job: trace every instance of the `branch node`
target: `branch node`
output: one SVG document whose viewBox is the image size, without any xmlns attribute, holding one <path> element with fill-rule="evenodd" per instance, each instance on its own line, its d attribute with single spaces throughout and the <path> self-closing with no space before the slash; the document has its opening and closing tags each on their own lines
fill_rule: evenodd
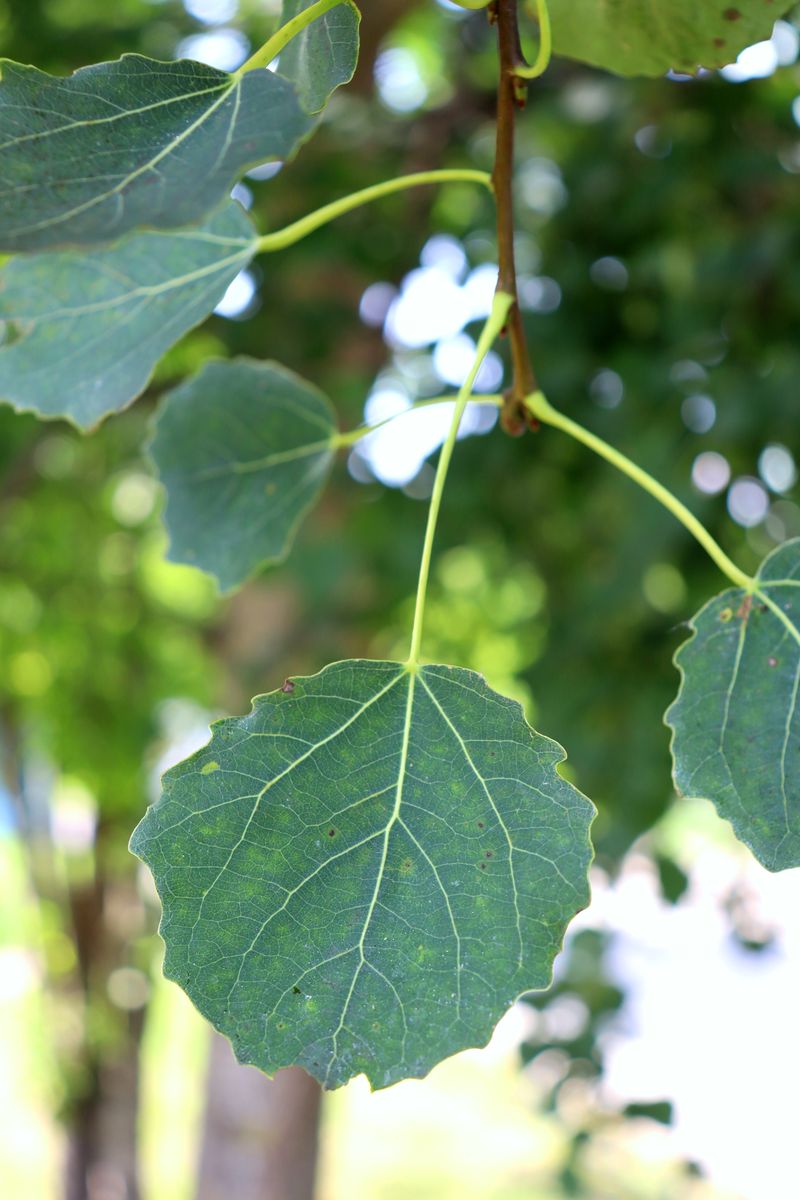
<svg viewBox="0 0 800 1200">
<path fill-rule="evenodd" d="M 497 230 L 499 271 L 498 290 L 512 297 L 514 302 L 507 323 L 513 366 L 512 383 L 506 398 L 501 419 L 503 430 L 517 437 L 527 428 L 524 398 L 537 390 L 536 380 L 526 341 L 522 317 L 517 300 L 518 295 L 514 240 L 514 211 L 513 178 L 516 112 L 524 105 L 528 86 L 515 72 L 524 61 L 520 41 L 518 18 L 518 0 L 496 0 L 500 69 L 497 129 L 497 146 L 493 177 L 497 206 Z"/>
</svg>

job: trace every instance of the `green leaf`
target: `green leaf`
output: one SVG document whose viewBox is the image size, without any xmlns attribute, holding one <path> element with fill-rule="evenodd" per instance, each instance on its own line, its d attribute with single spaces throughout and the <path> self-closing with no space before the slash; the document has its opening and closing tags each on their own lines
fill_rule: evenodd
<svg viewBox="0 0 800 1200">
<path fill-rule="evenodd" d="M 758 572 L 755 592 L 731 588 L 708 603 L 690 624 L 694 636 L 679 649 L 674 659 L 683 677 L 678 697 L 665 716 L 672 731 L 675 786 L 684 795 L 709 799 L 764 866 L 773 871 L 800 866 L 800 711 L 797 704 L 800 687 L 800 542 L 800 538 L 782 545 L 767 558 Z"/>
<path fill-rule="evenodd" d="M 191 564 L 215 576 L 224 591 L 236 587 L 264 563 L 280 561 L 288 553 L 299 523 L 321 493 L 335 453 L 337 432 L 335 415 L 326 397 L 296 374 L 274 363 L 240 359 L 229 362 L 212 362 L 164 399 L 150 451 L 167 493 L 165 521 L 171 542 L 169 557 L 176 562 Z"/>
<path fill-rule="evenodd" d="M 334 90 L 352 79 L 358 62 L 360 13 L 355 3 L 346 2 L 331 10 L 315 21 L 294 38 L 281 53 L 279 61 L 279 72 L 297 85 L 303 106 L 309 113 L 316 113 L 324 108 Z M 311 6 L 312 0 L 284 0 L 281 26 Z"/>
<path fill-rule="evenodd" d="M 164 63 L 131 54 L 118 61 L 87 67 L 66 78 L 54 78 L 34 68 L 3 60 L 0 90 L 0 151 L 3 163 L 3 181 L 0 190 L 0 251 L 40 250 L 55 246 L 111 242 L 137 227 L 178 228 L 200 221 L 226 198 L 234 181 L 249 167 L 268 160 L 287 159 L 313 127 L 291 82 L 266 70 L 257 70 L 238 77 L 192 61 Z"/>
<path fill-rule="evenodd" d="M 136 232 L 112 247 L 90 251 L 60 252 L 13 260 L 0 271 L 0 321 L 7 322 L 5 343 L 0 345 L 0 398 L 20 411 L 31 411 L 45 418 L 63 417 L 81 428 L 90 428 L 111 412 L 122 410 L 143 391 L 158 360 L 183 334 L 207 317 L 222 297 L 228 285 L 256 252 L 257 238 L 248 217 L 237 203 L 229 202 L 204 225 L 180 232 Z"/>
<path fill-rule="evenodd" d="M 257 699 L 250 715 L 217 723 L 209 746 L 165 775 L 163 795 L 138 826 L 130 845 L 153 872 L 164 906 L 165 972 L 232 1042 L 239 1059 L 270 1072 L 297 1063 L 330 1088 L 364 1072 L 374 1088 L 425 1074 L 445 1056 L 486 1042 L 497 1020 L 522 991 L 547 987 L 567 923 L 588 902 L 589 830 L 594 806 L 558 774 L 563 749 L 528 726 L 519 705 L 491 691 L 480 676 L 462 669 L 428 665 L 415 673 L 397 663 L 352 661 L 332 665 L 314 677 L 286 681 L 282 690 Z"/>
<path fill-rule="evenodd" d="M 750 44 L 770 38 L 775 19 L 789 8 L 789 4 L 774 6 L 761 0 L 693 0 L 593 0 L 550 0 L 554 52 L 624 75 L 662 75 L 671 69 L 684 73 L 695 73 L 699 67 L 718 68 L 734 61 L 742 49 Z"/>
</svg>

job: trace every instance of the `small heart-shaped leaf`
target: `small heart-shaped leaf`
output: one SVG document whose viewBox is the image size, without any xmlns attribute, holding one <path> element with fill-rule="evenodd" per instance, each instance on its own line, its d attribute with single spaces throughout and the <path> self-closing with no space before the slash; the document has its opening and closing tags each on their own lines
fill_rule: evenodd
<svg viewBox="0 0 800 1200">
<path fill-rule="evenodd" d="M 215 576 L 224 592 L 238 586 L 263 563 L 281 561 L 289 551 L 298 524 L 321 492 L 335 452 L 337 431 L 334 413 L 325 395 L 290 371 L 275 363 L 239 359 L 229 362 L 212 362 L 166 397 L 160 412 L 150 450 L 167 494 L 165 521 L 170 538 L 170 559 L 193 565 Z"/>
<path fill-rule="evenodd" d="M 280 55 L 279 68 L 282 75 L 294 82 L 298 89 L 303 107 L 310 113 L 317 113 L 326 105 L 333 91 L 352 80 L 358 61 L 360 13 L 355 4 L 348 0 L 329 11 L 308 26 L 292 39 Z M 312 0 L 284 0 L 281 24 L 285 24 L 310 7 Z"/>
</svg>

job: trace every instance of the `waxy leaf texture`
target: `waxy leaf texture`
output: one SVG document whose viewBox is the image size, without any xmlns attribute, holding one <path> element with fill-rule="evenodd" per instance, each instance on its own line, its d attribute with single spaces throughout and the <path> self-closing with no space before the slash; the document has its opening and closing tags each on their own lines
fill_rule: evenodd
<svg viewBox="0 0 800 1200">
<path fill-rule="evenodd" d="M 756 578 L 757 590 L 730 589 L 708 603 L 691 622 L 693 637 L 678 650 L 675 660 L 683 678 L 678 696 L 665 718 L 672 731 L 675 785 L 681 794 L 709 799 L 764 866 L 773 871 L 800 866 L 800 563 L 800 542 L 798 538 L 778 548 L 764 561 Z"/>
<path fill-rule="evenodd" d="M 314 127 L 291 82 L 271 72 L 259 69 L 238 77 L 190 60 L 164 63 L 131 54 L 117 61 L 83 68 L 67 78 L 54 78 L 35 68 L 3 61 L 0 88 L 0 155 L 3 165 L 0 192 L 0 252 L 12 253 L 61 246 L 107 243 L 138 227 L 173 229 L 199 222 L 220 205 L 238 177 L 255 164 L 289 158 Z"/>
<path fill-rule="evenodd" d="M 414 671 L 391 662 L 350 661 L 332 665 L 314 677 L 288 680 L 280 691 L 256 699 L 250 716 L 219 722 L 207 747 L 166 774 L 163 794 L 134 832 L 131 849 L 151 867 L 163 904 L 162 935 L 166 944 L 165 973 L 182 986 L 202 1013 L 231 1040 L 239 1059 L 270 1072 L 297 1063 L 330 1088 L 364 1073 L 374 1088 L 425 1074 L 446 1055 L 487 1042 L 494 1025 L 521 992 L 546 987 L 569 920 L 588 903 L 591 803 L 557 773 L 565 751 L 527 726 L 520 706 L 490 690 L 481 677 L 466 670 L 432 665 Z"/>
<path fill-rule="evenodd" d="M 627 76 L 658 76 L 671 70 L 694 74 L 700 67 L 717 68 L 733 62 L 747 45 L 770 38 L 775 20 L 791 7 L 786 3 L 774 4 L 769 0 L 672 0 L 550 0 L 554 52 Z"/>
<path fill-rule="evenodd" d="M 167 493 L 165 520 L 170 539 L 169 557 L 174 561 L 193 565 L 215 576 L 223 591 L 236 587 L 264 563 L 282 560 L 288 552 L 298 525 L 323 488 L 335 453 L 336 421 L 327 397 L 294 373 L 274 363 L 239 359 L 228 362 L 212 362 L 166 397 L 160 412 L 150 452 Z"/>
<path fill-rule="evenodd" d="M 280 56 L 279 67 L 281 74 L 295 83 L 298 89 L 303 107 L 311 113 L 317 113 L 325 106 L 334 90 L 352 79 L 358 62 L 360 14 L 355 4 L 347 2 L 337 6 L 313 22 L 291 40 Z M 310 7 L 312 0 L 284 0 L 280 25 L 283 25 Z"/>
<path fill-rule="evenodd" d="M 6 322 L 5 339 L 0 345 L 0 401 L 45 418 L 64 417 L 83 430 L 92 427 L 109 414 L 123 409 L 143 391 L 158 360 L 185 333 L 206 318 L 221 299 L 231 281 L 256 253 L 257 237 L 248 217 L 237 203 L 230 201 L 204 225 L 177 232 L 135 232 L 109 248 L 56 252 L 11 260 L 0 272 L 0 321 Z"/>
</svg>

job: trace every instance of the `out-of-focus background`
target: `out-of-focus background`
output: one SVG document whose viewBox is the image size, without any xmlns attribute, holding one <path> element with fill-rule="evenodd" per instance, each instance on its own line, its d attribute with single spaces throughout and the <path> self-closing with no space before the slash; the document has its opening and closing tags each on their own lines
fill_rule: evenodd
<svg viewBox="0 0 800 1200">
<path fill-rule="evenodd" d="M 341 657 L 392 655 L 407 629 L 441 410 L 404 418 L 343 461 L 289 561 L 223 602 L 201 574 L 164 563 L 159 496 L 141 448 L 159 395 L 212 354 L 274 356 L 325 387 L 349 424 L 380 417 L 461 382 L 495 283 L 490 205 L 476 189 L 454 186 L 395 197 L 343 219 L 278 257 L 263 258 L 232 285 L 216 315 L 169 353 L 145 398 L 90 437 L 0 410 L 0 1196 L 14 1200 L 295 1200 L 308 1195 L 314 1159 L 318 1093 L 293 1071 L 273 1085 L 233 1060 L 175 987 L 162 981 L 153 886 L 125 847 L 166 766 L 204 742 L 210 718 L 246 709 L 250 696 Z M 319 1137 L 319 1200 L 561 1200 L 783 1200 L 795 1194 L 800 963 L 799 873 L 768 876 L 704 803 L 674 801 L 663 712 L 677 688 L 671 657 L 690 614 L 724 582 L 680 527 L 622 478 L 554 431 L 510 441 L 479 415 L 460 446 L 448 489 L 432 585 L 427 653 L 474 669 L 523 702 L 531 721 L 568 747 L 572 777 L 599 805 L 593 906 L 575 922 L 552 989 L 509 1013 L 488 1050 L 458 1055 L 429 1076 L 372 1096 L 360 1081 L 324 1100 Z M 796 463 L 800 450 L 800 25 L 788 19 L 719 76 L 629 82 L 561 61 L 533 89 L 521 130 L 517 189 L 522 303 L 540 378 L 552 401 L 637 458 L 690 504 L 744 569 L 800 529 Z M 354 85 L 336 96 L 317 136 L 288 168 L 255 172 L 235 193 L 268 230 L 340 195 L 398 173 L 447 165 L 491 166 L 495 60 L 486 20 L 441 0 L 383 0 L 365 4 L 363 59 Z M 276 0 L 0 0 L 3 54 L 57 73 L 130 51 L 236 67 L 275 27 Z M 480 382 L 490 392 L 503 387 L 504 362 L 492 354 Z"/>
</svg>

